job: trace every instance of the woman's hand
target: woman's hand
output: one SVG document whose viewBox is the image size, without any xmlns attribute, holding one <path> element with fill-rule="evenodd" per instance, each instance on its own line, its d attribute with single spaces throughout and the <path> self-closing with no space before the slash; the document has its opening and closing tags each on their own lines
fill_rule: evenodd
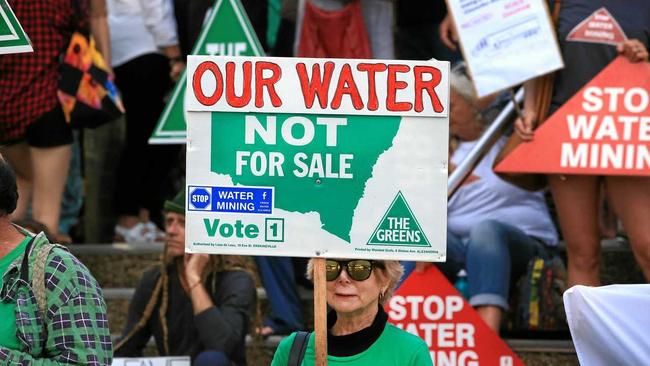
<svg viewBox="0 0 650 366">
<path fill-rule="evenodd" d="M 443 44 L 453 51 L 457 50 L 458 36 L 452 17 L 449 12 L 439 25 L 439 37 Z"/>
<path fill-rule="evenodd" d="M 617 46 L 617 51 L 624 56 L 629 60 L 634 63 L 639 62 L 647 62 L 649 57 L 648 51 L 643 43 L 636 39 L 631 39 L 625 41 L 621 43 Z"/>
<path fill-rule="evenodd" d="M 515 121 L 515 131 L 520 138 L 525 141 L 532 141 L 534 136 L 534 129 L 537 123 L 537 115 L 535 111 L 529 110 L 523 110 L 523 117 L 518 117 Z"/>
<path fill-rule="evenodd" d="M 209 261 L 209 254 L 185 254 L 184 258 L 185 266 L 185 277 L 189 287 L 191 288 L 198 283 L 202 281 L 202 275 Z"/>
</svg>

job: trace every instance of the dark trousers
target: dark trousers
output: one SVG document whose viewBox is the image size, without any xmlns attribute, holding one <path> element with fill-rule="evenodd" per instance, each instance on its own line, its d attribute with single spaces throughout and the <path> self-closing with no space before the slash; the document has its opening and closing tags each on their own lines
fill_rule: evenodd
<svg viewBox="0 0 650 366">
<path fill-rule="evenodd" d="M 126 112 L 126 139 L 117 174 L 116 199 L 116 210 L 118 215 L 137 215 L 141 208 L 149 209 L 154 222 L 161 222 L 161 213 L 164 200 L 173 194 L 168 176 L 172 166 L 177 160 L 180 146 L 168 145 L 149 145 L 148 140 L 165 105 L 164 98 L 171 88 L 168 61 L 164 56 L 157 54 L 148 54 L 136 58 L 120 66 L 115 68 L 116 83 L 121 92 Z"/>
</svg>

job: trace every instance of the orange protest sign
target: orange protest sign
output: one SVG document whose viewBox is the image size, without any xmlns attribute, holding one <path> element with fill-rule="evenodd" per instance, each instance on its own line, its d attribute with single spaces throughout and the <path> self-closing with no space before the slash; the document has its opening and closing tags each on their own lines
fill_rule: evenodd
<svg viewBox="0 0 650 366">
<path fill-rule="evenodd" d="M 650 62 L 632 63 L 621 56 L 617 58 L 579 91 L 541 126 L 536 130 L 534 141 L 520 145 L 495 168 L 495 172 L 515 172 L 577 174 L 650 176 Z"/>
<path fill-rule="evenodd" d="M 428 344 L 433 365 L 454 365 L 469 366 L 474 365 L 523 366 L 522 362 L 499 336 L 490 329 L 436 267 L 432 267 L 423 273 L 413 272 L 393 296 L 386 307 L 390 322 L 396 326 L 420 337 Z"/>
</svg>

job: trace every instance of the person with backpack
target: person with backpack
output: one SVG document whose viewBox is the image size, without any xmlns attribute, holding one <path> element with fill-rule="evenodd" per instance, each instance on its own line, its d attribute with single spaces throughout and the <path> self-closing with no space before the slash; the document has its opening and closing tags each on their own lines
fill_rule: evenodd
<svg viewBox="0 0 650 366">
<path fill-rule="evenodd" d="M 35 235 L 13 224 L 9 216 L 16 208 L 18 197 L 16 178 L 12 170 L 0 156 L 0 365 L 112 365 L 112 346 L 107 317 L 107 309 L 100 287 L 87 268 L 63 247 L 51 244 L 43 232 Z"/>
</svg>

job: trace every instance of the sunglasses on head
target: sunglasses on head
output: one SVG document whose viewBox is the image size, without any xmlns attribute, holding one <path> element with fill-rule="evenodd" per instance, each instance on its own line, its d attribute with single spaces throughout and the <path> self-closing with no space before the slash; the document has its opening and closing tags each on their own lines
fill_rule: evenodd
<svg viewBox="0 0 650 366">
<path fill-rule="evenodd" d="M 374 267 L 384 268 L 383 263 L 370 260 L 349 260 L 345 261 L 333 260 L 326 260 L 326 281 L 335 281 L 340 275 L 341 271 L 345 268 L 350 278 L 355 281 L 366 281 L 370 276 Z"/>
</svg>

